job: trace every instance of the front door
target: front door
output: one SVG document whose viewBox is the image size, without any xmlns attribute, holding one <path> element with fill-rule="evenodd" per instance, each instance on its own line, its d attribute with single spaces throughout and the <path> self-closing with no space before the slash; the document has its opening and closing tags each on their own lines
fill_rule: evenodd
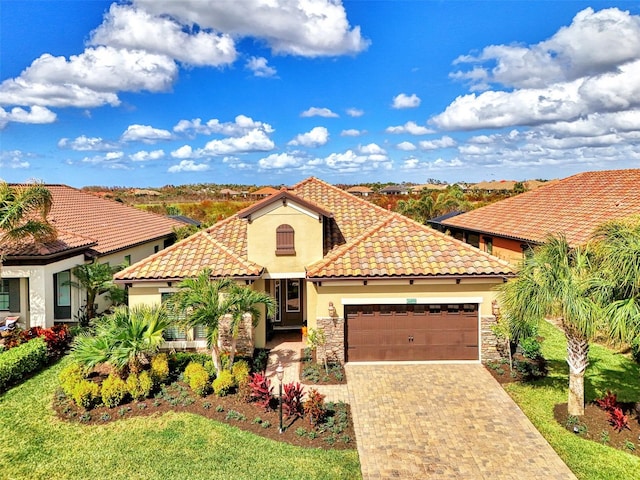
<svg viewBox="0 0 640 480">
<path fill-rule="evenodd" d="M 272 328 L 297 328 L 303 325 L 304 316 L 303 293 L 303 279 L 278 279 L 268 282 L 269 293 L 273 296 L 277 304 L 276 314 L 270 320 Z"/>
<path fill-rule="evenodd" d="M 71 319 L 71 295 L 70 274 L 70 270 L 54 273 L 54 320 L 66 320 Z"/>
</svg>

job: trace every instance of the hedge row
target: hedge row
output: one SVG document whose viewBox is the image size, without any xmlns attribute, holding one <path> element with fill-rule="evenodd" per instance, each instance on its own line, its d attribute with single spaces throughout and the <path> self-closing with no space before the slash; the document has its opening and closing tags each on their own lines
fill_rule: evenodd
<svg viewBox="0 0 640 480">
<path fill-rule="evenodd" d="M 6 390 L 8 386 L 18 381 L 22 380 L 24 376 L 39 370 L 45 366 L 48 362 L 47 349 L 47 344 L 43 338 L 39 337 L 34 339 L 9 350 L 0 355 L 0 392 Z"/>
</svg>

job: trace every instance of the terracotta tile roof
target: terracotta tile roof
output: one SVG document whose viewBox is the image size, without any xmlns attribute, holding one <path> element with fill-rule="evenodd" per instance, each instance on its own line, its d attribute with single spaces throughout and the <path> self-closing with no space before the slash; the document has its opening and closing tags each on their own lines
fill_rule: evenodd
<svg viewBox="0 0 640 480">
<path fill-rule="evenodd" d="M 379 223 L 380 219 L 389 216 L 390 212 L 364 199 L 346 193 L 339 188 L 312 177 L 293 186 L 292 192 L 306 200 L 317 204 L 322 208 L 333 213 L 333 217 L 342 236 L 347 243 L 375 224 Z"/>
<path fill-rule="evenodd" d="M 54 200 L 48 219 L 61 234 L 59 241 L 50 246 L 51 251 L 61 252 L 65 250 L 64 244 L 68 243 L 70 248 L 75 248 L 84 241 L 88 245 L 93 244 L 92 248 L 98 255 L 103 255 L 169 235 L 174 227 L 184 226 L 181 222 L 159 215 L 147 212 L 70 187 L 62 185 L 46 185 Z M 27 255 L 40 250 L 41 246 L 24 244 L 21 250 L 14 250 L 14 255 Z"/>
<path fill-rule="evenodd" d="M 363 186 L 357 185 L 359 186 L 354 186 L 347 189 L 346 191 L 350 193 L 365 193 L 370 194 L 368 193 L 373 193 L 373 191 L 370 187 Z"/>
<path fill-rule="evenodd" d="M 352 242 L 336 249 L 321 261 L 308 267 L 306 275 L 310 278 L 359 277 L 422 277 L 458 275 L 511 275 L 512 270 L 508 263 L 471 247 L 442 233 L 419 224 L 399 214 L 391 214 Z"/>
<path fill-rule="evenodd" d="M 5 243 L 0 250 L 3 255 L 10 257 L 22 256 L 29 257 L 45 257 L 68 251 L 79 249 L 85 249 L 95 245 L 97 243 L 92 239 L 76 235 L 62 230 L 58 230 L 56 239 L 51 242 L 13 242 Z"/>
<path fill-rule="evenodd" d="M 326 218 L 325 233 L 331 240 L 325 259 L 309 267 L 309 276 L 317 277 L 338 276 L 344 277 L 369 276 L 501 275 L 511 273 L 509 265 L 470 246 L 397 214 L 385 210 L 317 179 L 310 178 L 294 186 L 287 195 L 300 198 L 318 209 L 333 214 L 333 218 Z M 116 279 L 122 282 L 137 280 L 176 279 L 194 276 L 204 267 L 210 268 L 215 276 L 251 277 L 261 274 L 263 268 L 247 259 L 247 221 L 237 214 L 225 220 L 129 267 L 116 275 Z M 266 198 L 260 204 L 270 201 Z"/>
<path fill-rule="evenodd" d="M 442 225 L 465 229 L 537 243 L 543 243 L 549 233 L 563 233 L 571 245 L 579 245 L 586 242 L 596 226 L 608 220 L 634 214 L 640 213 L 640 169 L 587 172 L 575 175 L 540 187 L 535 190 L 521 194 L 443 221 Z"/>
<path fill-rule="evenodd" d="M 272 187 L 264 187 L 256 191 L 252 192 L 251 191 L 251 195 L 256 196 L 268 196 L 279 192 L 280 191 Z"/>
</svg>

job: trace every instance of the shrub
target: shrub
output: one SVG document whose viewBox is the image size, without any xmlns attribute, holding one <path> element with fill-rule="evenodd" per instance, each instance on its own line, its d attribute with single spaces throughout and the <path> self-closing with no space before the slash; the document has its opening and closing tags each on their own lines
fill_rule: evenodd
<svg viewBox="0 0 640 480">
<path fill-rule="evenodd" d="M 249 387 L 251 391 L 250 395 L 251 399 L 266 410 L 269 410 L 272 397 L 272 389 L 270 380 L 264 374 L 258 373 L 253 373 L 250 378 Z"/>
<path fill-rule="evenodd" d="M 4 352 L 0 357 L 0 391 L 5 390 L 9 385 L 22 379 L 27 375 L 41 369 L 47 362 L 47 348 L 43 339 L 33 339 L 35 340 Z"/>
<path fill-rule="evenodd" d="M 299 383 L 294 382 L 283 385 L 284 393 L 283 392 L 282 403 L 283 409 L 287 415 L 288 418 L 293 417 L 302 417 L 304 414 L 304 410 L 302 400 L 304 393 L 304 387 Z"/>
<path fill-rule="evenodd" d="M 264 372 L 268 364 L 269 350 L 267 349 L 254 349 L 254 355 L 252 361 L 252 371 L 257 372 Z"/>
<path fill-rule="evenodd" d="M 321 394 L 315 389 L 310 389 L 309 394 L 308 392 L 307 400 L 304 404 L 304 412 L 306 416 L 308 416 L 309 420 L 312 425 L 318 425 L 322 420 L 326 411 L 324 401 L 325 396 Z"/>
<path fill-rule="evenodd" d="M 636 363 L 640 363 L 640 338 L 636 338 L 631 345 L 631 353 L 632 357 Z"/>
<path fill-rule="evenodd" d="M 110 374 L 103 382 L 101 388 L 102 393 L 101 394 L 102 401 L 104 405 L 110 408 L 116 407 L 122 403 L 128 392 L 128 388 L 126 382 L 116 375 Z"/>
<path fill-rule="evenodd" d="M 212 359 L 209 359 L 205 361 L 203 365 L 205 369 L 209 375 L 209 378 L 214 379 L 217 375 L 217 370 L 214 363 Z"/>
<path fill-rule="evenodd" d="M 616 407 L 609 411 L 609 422 L 613 427 L 616 431 L 621 432 L 625 428 L 630 429 L 628 422 L 628 416 L 624 414 L 620 407 Z"/>
<path fill-rule="evenodd" d="M 71 396 L 75 403 L 79 406 L 89 409 L 95 405 L 100 397 L 100 387 L 95 383 L 85 379 L 83 379 L 76 383 Z"/>
<path fill-rule="evenodd" d="M 188 383 L 190 387 L 197 395 L 202 396 L 206 395 L 208 392 L 210 387 L 209 378 L 209 374 L 204 367 L 204 366 L 198 363 L 192 362 L 186 367 L 184 375 L 184 381 Z"/>
<path fill-rule="evenodd" d="M 606 395 L 601 398 L 594 400 L 598 407 L 605 411 L 610 412 L 619 406 L 617 399 L 617 395 L 608 390 L 607 389 Z"/>
<path fill-rule="evenodd" d="M 153 387 L 153 382 L 148 372 L 144 371 L 139 374 L 130 373 L 126 381 L 127 389 L 129 393 L 134 400 L 140 400 L 150 395 Z"/>
<path fill-rule="evenodd" d="M 167 354 L 162 353 L 157 355 L 152 359 L 151 364 L 151 377 L 156 384 L 161 384 L 165 383 L 168 379 L 169 375 L 169 366 Z"/>
<path fill-rule="evenodd" d="M 247 361 L 243 360 L 239 360 L 233 364 L 232 369 L 232 374 L 234 378 L 236 385 L 239 385 L 247 380 L 250 374 L 250 367 Z"/>
<path fill-rule="evenodd" d="M 219 373 L 217 378 L 213 381 L 213 388 L 216 395 L 220 396 L 224 396 L 228 394 L 234 386 L 234 382 L 233 375 L 228 370 L 224 370 Z"/>
<path fill-rule="evenodd" d="M 78 364 L 74 362 L 69 364 L 61 370 L 58 376 L 59 381 L 62 389 L 65 394 L 69 397 L 71 397 L 76 384 L 85 378 L 84 369 Z"/>
</svg>

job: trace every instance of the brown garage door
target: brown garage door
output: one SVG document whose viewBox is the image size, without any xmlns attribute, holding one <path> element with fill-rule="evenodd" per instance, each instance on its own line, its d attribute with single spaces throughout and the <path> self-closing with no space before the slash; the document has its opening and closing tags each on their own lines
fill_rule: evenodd
<svg viewBox="0 0 640 480">
<path fill-rule="evenodd" d="M 479 359 L 478 340 L 478 304 L 451 304 L 427 305 L 415 304 L 413 305 L 345 305 L 347 320 L 347 361 L 412 360 L 475 360 Z"/>
</svg>

